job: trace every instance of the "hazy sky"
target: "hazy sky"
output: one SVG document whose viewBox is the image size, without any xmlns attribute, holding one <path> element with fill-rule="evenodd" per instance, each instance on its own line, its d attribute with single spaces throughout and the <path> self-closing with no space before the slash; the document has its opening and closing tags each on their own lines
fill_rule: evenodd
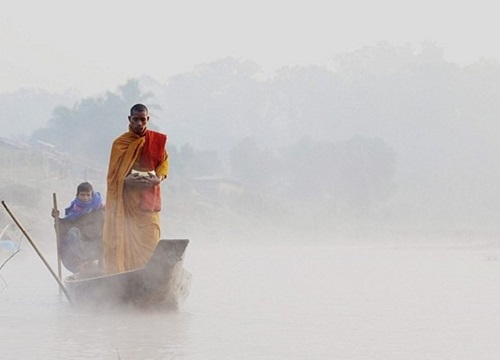
<svg viewBox="0 0 500 360">
<path fill-rule="evenodd" d="M 316 64 L 329 64 L 334 55 L 386 41 L 396 45 L 411 44 L 417 46 L 428 39 L 444 49 L 446 58 L 454 62 L 465 64 L 481 58 L 500 59 L 500 48 L 497 43 L 500 24 L 496 18 L 494 3 L 480 0 L 466 4 L 451 1 L 425 0 L 411 2 L 391 0 L 359 0 L 339 2 L 311 0 L 303 1 L 237 1 L 223 0 L 141 1 L 91 0 L 76 2 L 64 0 L 20 1 L 1 1 L 0 10 L 0 93 L 14 91 L 21 88 L 36 87 L 59 92 L 75 90 L 87 95 L 114 90 L 128 79 L 145 74 L 163 81 L 173 74 L 192 70 L 194 66 L 228 56 L 256 61 L 269 72 L 286 65 Z"/>
</svg>

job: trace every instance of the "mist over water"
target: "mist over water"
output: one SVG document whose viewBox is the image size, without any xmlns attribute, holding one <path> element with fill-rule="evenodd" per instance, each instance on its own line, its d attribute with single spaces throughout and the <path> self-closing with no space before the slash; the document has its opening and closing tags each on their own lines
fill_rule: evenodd
<svg viewBox="0 0 500 360">
<path fill-rule="evenodd" d="M 73 307 L 60 295 L 55 281 L 26 240 L 21 251 L 0 269 L 0 359 L 288 359 L 416 360 L 429 359 L 496 359 L 500 349 L 496 334 L 500 312 L 498 278 L 500 261 L 499 194 L 498 95 L 500 66 L 484 63 L 465 68 L 446 62 L 437 46 L 424 46 L 421 51 L 381 44 L 345 54 L 336 73 L 317 66 L 285 68 L 272 79 L 260 81 L 252 64 L 232 58 L 208 63 L 165 84 L 150 78 L 145 84 L 156 93 L 150 104 L 157 103 L 152 123 L 168 133 L 172 173 L 162 187 L 162 239 L 190 239 L 183 266 L 192 274 L 191 292 L 179 311 L 140 310 L 122 306 L 95 308 Z M 111 140 L 125 130 L 129 95 L 139 93 L 139 82 L 130 81 L 115 94 L 53 111 L 60 98 L 43 101 L 40 94 L 23 92 L 3 99 L 9 118 L 16 118 L 24 131 L 35 131 L 28 144 L 1 138 L 0 198 L 7 201 L 52 265 L 56 266 L 54 226 L 50 215 L 52 195 L 57 192 L 60 211 L 70 202 L 80 181 L 89 180 L 105 197 L 107 164 Z M 11 221 L 0 211 L 0 230 Z M 44 112 L 35 111 L 34 99 L 43 103 Z M 14 103 L 34 114 L 14 111 Z M 9 254 L 5 249 L 0 254 L 0 265 Z M 101 130 L 88 137 L 89 129 Z"/>
<path fill-rule="evenodd" d="M 6 201 L 56 271 L 55 234 L 50 213 L 55 192 L 61 212 L 74 197 L 77 183 L 89 180 L 105 198 L 110 142 L 127 129 L 127 112 L 135 102 L 144 101 L 151 110 L 151 129 L 167 133 L 170 158 L 169 178 L 162 186 L 161 238 L 190 240 L 183 265 L 192 275 L 190 294 L 178 311 L 140 310 L 126 306 L 72 307 L 59 291 L 58 285 L 25 238 L 20 252 L 4 264 L 11 250 L 0 250 L 0 359 L 30 359 L 323 360 L 497 360 L 499 352 L 500 194 L 500 121 L 500 56 L 496 42 L 497 11 L 487 2 L 452 3 L 424 1 L 412 4 L 381 1 L 339 5 L 334 12 L 328 2 L 253 2 L 248 5 L 218 1 L 170 4 L 168 13 L 148 2 L 146 26 L 128 26 L 125 19 L 137 17 L 136 4 L 102 2 L 97 6 L 50 0 L 38 3 L 4 2 L 0 16 L 2 80 L 0 84 L 0 118 L 6 119 L 0 135 L 0 199 Z M 0 208 L 0 231 L 12 221 Z M 17 240 L 20 232 L 12 228 L 4 236 Z"/>
<path fill-rule="evenodd" d="M 423 239 L 419 245 L 402 245 L 392 241 L 324 244 L 309 239 L 301 243 L 272 242 L 246 245 L 225 243 L 209 244 L 194 240 L 187 248 L 184 267 L 193 274 L 191 292 L 182 308 L 176 311 L 148 311 L 116 306 L 112 308 L 74 308 L 59 296 L 56 282 L 26 242 L 22 250 L 0 270 L 0 332 L 2 347 L 0 358 L 39 359 L 263 359 L 421 359 L 426 358 L 479 359 L 494 359 L 500 348 L 495 335 L 500 314 L 498 279 L 500 248 L 496 243 L 474 242 L 455 243 L 442 241 L 438 246 Z M 54 254 L 48 253 L 49 262 L 55 264 Z"/>
</svg>

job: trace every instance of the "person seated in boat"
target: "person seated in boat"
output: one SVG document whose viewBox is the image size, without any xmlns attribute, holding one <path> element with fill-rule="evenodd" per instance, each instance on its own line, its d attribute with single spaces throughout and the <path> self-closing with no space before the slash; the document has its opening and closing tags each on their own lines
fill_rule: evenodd
<svg viewBox="0 0 500 360">
<path fill-rule="evenodd" d="M 92 185 L 88 182 L 83 182 L 78 185 L 76 196 L 65 210 L 65 214 L 64 218 L 59 218 L 59 211 L 53 208 L 51 214 L 53 218 L 58 218 L 58 227 L 60 242 L 59 252 L 63 265 L 69 270 L 74 273 L 81 271 L 86 268 L 96 264 L 102 257 L 103 247 L 102 238 L 102 234 L 104 222 L 104 206 L 100 192 L 94 192 Z"/>
<path fill-rule="evenodd" d="M 148 108 L 142 104 L 136 104 L 131 107 L 128 119 L 128 130 L 114 140 L 111 149 L 107 178 L 106 214 L 103 234 L 104 250 L 104 270 L 109 274 L 135 269 L 145 266 L 155 249 L 160 239 L 160 226 L 161 194 L 160 183 L 167 178 L 168 168 L 167 135 L 147 129 L 150 119 Z"/>
</svg>

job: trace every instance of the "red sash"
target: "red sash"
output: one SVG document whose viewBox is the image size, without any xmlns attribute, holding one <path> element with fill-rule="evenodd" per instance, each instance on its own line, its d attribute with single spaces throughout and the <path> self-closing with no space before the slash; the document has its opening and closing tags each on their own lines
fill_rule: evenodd
<svg viewBox="0 0 500 360">
<path fill-rule="evenodd" d="M 143 147 L 140 161 L 141 167 L 147 171 L 155 170 L 162 161 L 165 153 L 165 146 L 167 139 L 166 135 L 154 131 L 148 130 L 145 136 L 145 142 Z M 140 206 L 142 210 L 151 211 L 161 211 L 161 191 L 160 186 L 156 186 L 142 190 Z"/>
</svg>

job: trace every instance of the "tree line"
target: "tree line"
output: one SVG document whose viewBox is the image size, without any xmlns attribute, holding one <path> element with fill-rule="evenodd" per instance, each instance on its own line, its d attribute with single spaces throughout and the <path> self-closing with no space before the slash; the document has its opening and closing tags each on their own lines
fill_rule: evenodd
<svg viewBox="0 0 500 360">
<path fill-rule="evenodd" d="M 417 50 L 407 46 L 399 47 L 383 43 L 336 57 L 333 69 L 319 66 L 285 67 L 269 78 L 262 78 L 261 68 L 253 62 L 228 58 L 201 65 L 189 72 L 171 77 L 167 83 L 159 83 L 150 78 L 130 79 L 114 93 L 110 92 L 101 97 L 82 99 L 72 107 L 62 106 L 55 109 L 46 126 L 33 132 L 32 141 L 40 140 L 54 144 L 61 151 L 92 158 L 103 166 L 107 163 L 111 141 L 126 129 L 126 114 L 133 103 L 143 102 L 150 106 L 153 126 L 168 133 L 173 172 L 179 181 L 206 176 L 219 176 L 236 180 L 248 191 L 266 193 L 269 197 L 317 202 L 333 213 L 352 212 L 356 214 L 378 211 L 385 206 L 407 206 L 410 212 L 425 211 L 425 200 L 439 212 L 447 206 L 433 201 L 440 199 L 458 208 L 473 200 L 478 206 L 493 205 L 499 196 L 483 193 L 484 187 L 493 190 L 500 175 L 492 159 L 500 154 L 500 148 L 495 135 L 498 130 L 500 69 L 495 62 L 479 61 L 468 66 L 459 66 L 444 59 L 443 50 L 429 42 Z M 469 194 L 464 194 L 465 186 L 476 181 L 483 177 L 483 188 L 472 187 Z"/>
</svg>

